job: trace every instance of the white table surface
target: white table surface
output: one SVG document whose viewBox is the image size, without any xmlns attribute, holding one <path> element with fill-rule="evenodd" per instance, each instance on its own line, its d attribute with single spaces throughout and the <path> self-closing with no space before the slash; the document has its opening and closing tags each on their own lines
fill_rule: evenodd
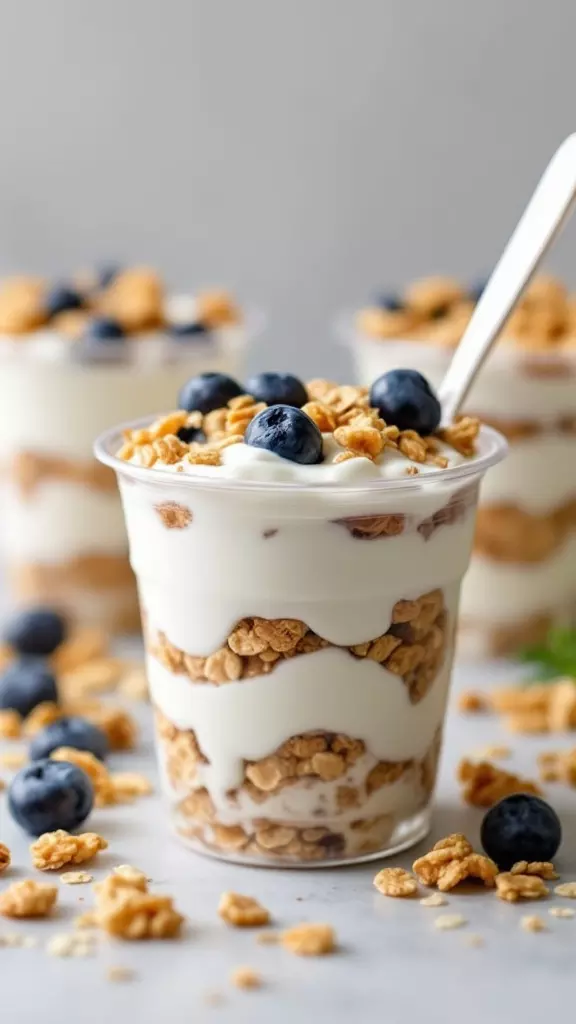
<svg viewBox="0 0 576 1024">
<path fill-rule="evenodd" d="M 449 895 L 446 908 L 424 908 L 417 902 L 384 898 L 372 886 L 376 863 L 349 868 L 286 871 L 233 866 L 193 855 L 170 836 L 160 800 L 156 795 L 129 806 L 95 811 L 88 824 L 107 838 L 111 846 L 90 869 L 98 880 L 116 864 L 132 863 L 152 877 L 155 891 L 171 894 L 190 922 L 182 941 L 127 944 L 102 938 L 91 959 L 61 959 L 48 956 L 43 948 L 52 934 L 71 931 L 73 918 L 92 903 L 90 886 L 60 886 L 59 911 L 51 921 L 19 922 L 0 919 L 0 933 L 17 931 L 38 937 L 38 949 L 0 948 L 0 1018 L 8 1024 L 130 1021 L 187 1024 L 212 1020 L 271 1024 L 320 1020 L 338 1024 L 354 1020 L 361 1024 L 486 1024 L 535 1024 L 560 1012 L 571 1013 L 575 988 L 576 920 L 553 919 L 546 913 L 552 904 L 576 905 L 553 897 L 548 900 L 509 906 L 482 889 Z M 477 842 L 482 813 L 462 804 L 453 775 L 459 757 L 485 745 L 503 741 L 514 747 L 514 759 L 503 764 L 534 778 L 537 751 L 571 744 L 557 739 L 509 738 L 489 716 L 463 717 L 452 710 L 444 753 L 432 838 L 390 863 L 409 866 L 415 855 L 430 849 L 431 840 L 459 830 Z M 253 931 L 228 928 L 215 914 L 219 896 L 225 888 L 257 896 L 271 911 L 282 928 L 302 921 L 326 921 L 335 927 L 341 948 L 337 955 L 311 959 L 298 958 L 278 947 L 257 946 Z M 563 821 L 565 838 L 558 862 L 564 881 L 576 878 L 576 794 L 562 785 L 547 790 Z M 10 820 L 4 796 L 0 798 L 0 838 L 12 848 L 13 867 L 1 884 L 24 877 L 42 877 L 29 867 L 28 840 Z M 114 757 L 112 767 L 141 770 L 154 777 L 149 709 L 141 709 L 142 739 L 137 754 Z M 498 682 L 511 671 L 495 665 L 483 668 L 459 666 L 454 689 Z M 244 964 L 260 970 L 266 987 L 253 993 L 234 989 L 227 980 L 231 969 Z M 464 914 L 467 927 L 442 933 L 434 928 L 434 917 L 445 912 Z M 537 935 L 520 930 L 520 917 L 533 912 L 546 917 L 549 931 Z M 138 976 L 130 983 L 111 983 L 106 970 L 115 965 L 132 967 Z M 484 937 L 482 949 L 465 945 L 470 932 Z M 206 1002 L 215 991 L 223 996 L 219 1006 Z"/>
</svg>

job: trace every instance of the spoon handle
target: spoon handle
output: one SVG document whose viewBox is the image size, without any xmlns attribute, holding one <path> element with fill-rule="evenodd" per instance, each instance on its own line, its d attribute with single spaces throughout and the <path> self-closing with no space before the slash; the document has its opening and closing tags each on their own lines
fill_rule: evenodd
<svg viewBox="0 0 576 1024">
<path fill-rule="evenodd" d="M 476 375 L 519 297 L 551 244 L 570 215 L 576 196 L 576 134 L 571 134 L 560 146 L 550 161 L 487 284 L 459 344 L 439 390 L 439 397 L 442 409 L 442 425 L 448 425 L 454 419 L 466 397 Z"/>
</svg>

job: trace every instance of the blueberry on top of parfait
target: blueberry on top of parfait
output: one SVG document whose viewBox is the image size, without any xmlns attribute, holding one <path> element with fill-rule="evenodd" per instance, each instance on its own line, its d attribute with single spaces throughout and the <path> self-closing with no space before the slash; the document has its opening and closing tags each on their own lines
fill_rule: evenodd
<svg viewBox="0 0 576 1024">
<path fill-rule="evenodd" d="M 246 392 L 251 395 L 259 402 L 264 402 L 269 406 L 280 404 L 300 408 L 308 401 L 308 395 L 302 382 L 290 373 L 264 372 L 251 376 L 246 385 Z"/>
<path fill-rule="evenodd" d="M 322 435 L 314 421 L 301 410 L 288 405 L 274 405 L 263 410 L 253 418 L 247 427 L 244 440 L 246 444 L 267 450 L 287 460 L 304 465 L 318 464 L 323 461 Z"/>
<path fill-rule="evenodd" d="M 64 311 L 79 309 L 83 308 L 83 300 L 78 290 L 67 284 L 59 284 L 52 287 L 48 292 L 45 298 L 45 307 L 48 318 L 51 318 Z"/>
<path fill-rule="evenodd" d="M 67 635 L 67 624 L 64 616 L 54 609 L 40 606 L 18 612 L 10 618 L 3 630 L 3 640 L 16 652 L 23 655 L 49 656 L 63 643 Z"/>
<path fill-rule="evenodd" d="M 179 408 L 190 412 L 197 411 L 206 414 L 216 409 L 226 406 L 231 399 L 243 394 L 243 389 L 235 380 L 225 374 L 216 372 L 206 372 L 191 378 L 185 383 L 180 392 L 178 398 Z"/>
<path fill-rule="evenodd" d="M 440 403 L 425 377 L 414 369 L 398 369 L 389 371 L 375 380 L 370 390 L 370 405 L 377 408 L 381 416 L 387 424 L 396 426 L 401 430 L 415 430 L 421 435 L 429 435 L 439 426 L 441 415 Z"/>
</svg>

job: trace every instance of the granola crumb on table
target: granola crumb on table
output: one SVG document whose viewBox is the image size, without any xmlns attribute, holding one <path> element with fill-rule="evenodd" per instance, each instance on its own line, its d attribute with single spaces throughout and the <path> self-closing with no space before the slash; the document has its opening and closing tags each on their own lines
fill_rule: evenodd
<svg viewBox="0 0 576 1024">
<path fill-rule="evenodd" d="M 11 854 L 9 849 L 4 843 L 0 842 L 0 874 L 7 870 L 10 865 L 11 861 Z"/>
<path fill-rule="evenodd" d="M 494 765 L 487 761 L 474 762 L 464 757 L 459 764 L 457 775 L 458 779 L 463 786 L 462 796 L 465 802 L 475 807 L 488 808 L 507 796 L 518 793 L 525 793 L 540 796 L 541 790 L 536 783 L 521 778 Z"/>
<path fill-rule="evenodd" d="M 218 910 L 219 916 L 228 923 L 236 927 L 260 927 L 270 923 L 270 912 L 253 897 L 245 896 L 232 892 L 224 892 L 219 901 Z"/>
<path fill-rule="evenodd" d="M 414 896 L 418 891 L 418 883 L 416 878 L 407 871 L 399 867 L 387 867 L 378 872 L 373 881 L 374 886 L 384 895 L 392 897 L 400 897 L 404 898 Z"/>
<path fill-rule="evenodd" d="M 261 974 L 250 967 L 241 967 L 234 968 L 230 975 L 230 981 L 237 988 L 245 990 L 252 990 L 260 988 L 263 984 Z"/>
<path fill-rule="evenodd" d="M 488 887 L 493 887 L 499 869 L 489 857 L 474 852 L 471 845 L 464 835 L 457 833 L 449 836 L 437 842 L 429 853 L 417 859 L 413 865 L 413 870 L 420 883 L 430 886 L 435 886 L 442 892 L 449 891 L 465 880 L 480 880 Z"/>
<path fill-rule="evenodd" d="M 31 918 L 48 916 L 57 902 L 58 892 L 57 887 L 37 882 L 28 878 L 14 883 L 0 893 L 0 915 L 12 918 Z"/>
<path fill-rule="evenodd" d="M 548 930 L 544 921 L 539 915 L 526 915 L 521 918 L 520 923 L 521 928 L 525 931 L 532 932 L 540 932 Z"/>
<path fill-rule="evenodd" d="M 108 842 L 96 833 L 84 833 L 80 835 L 72 835 L 64 830 L 58 830 L 53 832 L 43 834 L 31 845 L 30 850 L 34 867 L 42 871 L 58 870 L 64 866 L 70 864 L 78 865 L 94 858 L 99 851 L 107 849 Z"/>
<path fill-rule="evenodd" d="M 334 952 L 336 948 L 336 938 L 334 930 L 331 926 L 326 924 L 304 923 L 291 928 L 281 933 L 280 938 L 281 946 L 298 956 L 316 956 L 328 954 Z"/>
<path fill-rule="evenodd" d="M 516 902 L 521 899 L 538 899 L 547 896 L 549 891 L 541 877 L 534 875 L 513 874 L 510 872 L 502 872 L 496 876 L 496 884 L 497 894 L 500 899 L 507 902 Z"/>
<path fill-rule="evenodd" d="M 111 874 L 95 887 L 96 901 L 94 920 L 98 927 L 115 937 L 127 940 L 137 940 L 174 938 L 179 936 L 184 922 L 184 917 L 175 909 L 172 896 L 154 894 L 142 888 L 142 876 L 136 871 L 137 877 L 131 878 L 127 872 Z"/>
</svg>

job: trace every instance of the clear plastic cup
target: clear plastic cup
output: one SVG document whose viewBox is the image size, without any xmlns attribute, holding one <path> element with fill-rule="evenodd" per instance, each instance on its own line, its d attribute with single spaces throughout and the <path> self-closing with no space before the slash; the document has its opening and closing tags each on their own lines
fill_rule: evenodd
<svg viewBox="0 0 576 1024">
<path fill-rule="evenodd" d="M 494 350 L 478 378 L 467 401 L 467 410 L 503 433 L 510 443 L 509 457 L 488 476 L 481 489 L 477 530 L 470 567 L 462 588 L 459 651 L 473 657 L 509 654 L 544 638 L 551 625 L 576 620 L 576 346 L 533 351 L 511 343 L 503 343 Z M 352 325 L 351 318 L 340 324 L 340 333 L 349 341 L 358 380 L 366 385 L 390 369 L 405 367 L 419 369 L 435 387 L 441 382 L 454 350 L 432 341 L 376 339 L 361 335 Z"/>
<path fill-rule="evenodd" d="M 129 538 L 131 562 L 138 580 L 144 624 L 148 671 L 164 788 L 175 830 L 192 849 L 234 861 L 259 865 L 303 866 L 354 862 L 397 852 L 419 841 L 428 831 L 451 670 L 460 581 L 468 565 L 480 478 L 505 455 L 506 443 L 493 429 L 482 430 L 478 456 L 451 470 L 358 486 L 266 484 L 142 468 L 114 458 L 122 440 L 119 427 L 100 437 L 95 455 L 118 474 Z"/>
<path fill-rule="evenodd" d="M 196 340 L 175 340 L 161 332 L 117 343 L 103 342 L 100 350 L 83 351 L 82 345 L 43 330 L 21 339 L 0 338 L 0 434 L 3 444 L 2 550 L 12 597 L 16 603 L 45 602 L 58 606 L 72 618 L 119 632 L 139 629 L 138 601 L 134 578 L 129 565 L 125 527 L 114 474 L 93 460 L 93 441 L 110 422 L 128 415 L 139 416 L 173 407 L 183 378 L 209 369 L 236 375 L 242 373 L 246 344 L 258 323 L 250 317 L 245 324 L 215 331 Z"/>
</svg>

